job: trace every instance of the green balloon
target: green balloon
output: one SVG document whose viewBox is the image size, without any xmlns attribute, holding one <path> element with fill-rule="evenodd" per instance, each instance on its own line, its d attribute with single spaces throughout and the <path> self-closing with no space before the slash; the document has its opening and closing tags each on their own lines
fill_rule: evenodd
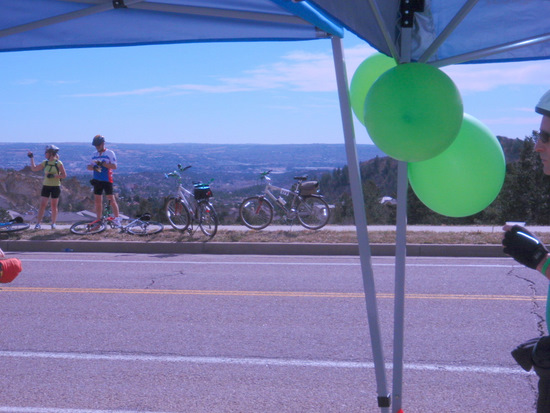
<svg viewBox="0 0 550 413">
<path fill-rule="evenodd" d="M 463 108 L 461 96 L 453 82 L 444 72 L 430 65 L 418 63 L 409 63 L 400 65 L 383 73 L 370 89 L 366 97 L 364 108 L 364 123 L 373 142 L 384 152 L 395 159 L 408 162 L 424 161 L 438 155 L 450 146 L 457 135 L 462 122 Z"/>
<path fill-rule="evenodd" d="M 386 71 L 396 66 L 395 60 L 381 53 L 375 53 L 363 61 L 356 70 L 352 78 L 350 86 L 350 99 L 353 112 L 359 121 L 364 124 L 364 110 L 365 98 L 373 83 Z"/>
<path fill-rule="evenodd" d="M 481 211 L 491 204 L 500 192 L 504 181 L 506 168 L 504 153 L 498 140 L 484 124 L 470 115 L 464 114 L 462 126 L 458 135 L 450 147 L 441 154 L 431 159 L 421 162 L 408 164 L 408 177 L 412 188 L 418 197 L 427 207 L 440 214 L 452 217 L 462 217 L 472 215 Z"/>
</svg>

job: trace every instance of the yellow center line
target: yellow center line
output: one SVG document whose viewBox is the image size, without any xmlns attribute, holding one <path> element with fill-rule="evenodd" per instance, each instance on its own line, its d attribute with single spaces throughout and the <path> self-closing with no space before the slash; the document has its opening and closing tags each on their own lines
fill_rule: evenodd
<svg viewBox="0 0 550 413">
<path fill-rule="evenodd" d="M 364 298 L 364 293 L 328 292 L 302 292 L 280 291 L 242 291 L 220 290 L 176 290 L 154 289 L 133 289 L 111 288 L 63 288 L 41 287 L 1 287 L 0 293 L 14 292 L 21 293 L 69 293 L 98 294 L 141 294 L 148 295 L 152 294 L 161 295 L 198 295 L 221 296 L 257 296 L 280 297 L 308 297 L 331 298 Z M 410 293 L 405 295 L 407 299 L 431 300 L 481 300 L 504 301 L 544 301 L 547 297 L 541 296 L 499 295 L 463 294 L 428 294 Z M 378 293 L 376 298 L 383 299 L 394 299 L 394 294 L 390 293 Z"/>
</svg>

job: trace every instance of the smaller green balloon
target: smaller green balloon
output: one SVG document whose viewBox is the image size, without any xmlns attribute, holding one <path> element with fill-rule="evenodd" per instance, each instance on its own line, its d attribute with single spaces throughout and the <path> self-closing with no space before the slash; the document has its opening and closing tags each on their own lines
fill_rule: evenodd
<svg viewBox="0 0 550 413">
<path fill-rule="evenodd" d="M 427 207 L 440 214 L 452 217 L 463 217 L 475 214 L 481 211 L 491 204 L 498 195 L 504 182 L 506 167 L 504 153 L 498 140 L 484 124 L 470 115 L 464 114 L 462 126 L 456 138 L 450 147 L 438 156 L 422 162 L 410 163 L 408 167 L 408 175 L 411 186 L 417 196 Z"/>
<path fill-rule="evenodd" d="M 352 78 L 350 86 L 350 99 L 353 112 L 359 121 L 364 124 L 364 105 L 366 96 L 372 85 L 384 72 L 396 66 L 396 63 L 394 59 L 380 53 L 375 53 L 363 61 L 356 70 Z"/>
</svg>

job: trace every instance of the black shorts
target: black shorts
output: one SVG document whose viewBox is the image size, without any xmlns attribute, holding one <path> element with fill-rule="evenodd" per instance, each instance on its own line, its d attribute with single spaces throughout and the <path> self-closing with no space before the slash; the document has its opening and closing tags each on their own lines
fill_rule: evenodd
<svg viewBox="0 0 550 413">
<path fill-rule="evenodd" d="M 102 195 L 104 190 L 106 195 L 112 195 L 113 193 L 113 183 L 105 181 L 97 181 L 97 180 L 93 183 L 94 189 L 94 194 L 97 195 Z"/>
<path fill-rule="evenodd" d="M 42 188 L 41 192 L 41 196 L 47 198 L 52 197 L 50 198 L 55 199 L 59 198 L 61 192 L 60 187 L 61 186 L 48 186 L 44 185 Z"/>
</svg>

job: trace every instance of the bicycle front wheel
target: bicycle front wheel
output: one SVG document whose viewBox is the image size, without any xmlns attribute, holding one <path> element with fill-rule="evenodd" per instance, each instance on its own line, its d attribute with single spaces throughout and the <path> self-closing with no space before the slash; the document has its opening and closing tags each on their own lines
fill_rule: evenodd
<svg viewBox="0 0 550 413">
<path fill-rule="evenodd" d="M 17 222 L 6 222 L 0 224 L 0 233 L 6 233 L 20 231 L 28 229 L 31 225 L 27 223 Z"/>
<path fill-rule="evenodd" d="M 273 221 L 273 206 L 265 199 L 262 197 L 256 196 L 245 199 L 240 206 L 239 213 L 240 218 L 244 225 L 251 229 L 260 230 L 265 228 Z"/>
<path fill-rule="evenodd" d="M 317 196 L 303 197 L 297 207 L 297 211 L 298 219 L 304 228 L 315 230 L 322 228 L 328 223 L 330 216 L 330 210 L 329 206 L 325 200 Z"/>
<path fill-rule="evenodd" d="M 134 235 L 151 235 L 159 233 L 163 230 L 164 226 L 160 222 L 150 221 L 136 221 L 125 228 L 128 232 Z"/>
<path fill-rule="evenodd" d="M 175 198 L 170 198 L 167 202 L 165 208 L 165 213 L 168 220 L 173 228 L 181 232 L 186 231 L 190 224 L 190 214 L 188 209 L 181 199 Z"/>
<path fill-rule="evenodd" d="M 102 221 L 93 222 L 95 221 L 80 221 L 75 223 L 70 227 L 70 231 L 75 234 L 80 235 L 94 234 L 99 233 L 105 231 L 106 227 L 105 223 Z"/>
<path fill-rule="evenodd" d="M 207 201 L 200 201 L 197 208 L 198 210 L 199 226 L 201 230 L 207 237 L 212 238 L 216 234 L 219 224 L 217 215 L 213 206 Z"/>
</svg>

